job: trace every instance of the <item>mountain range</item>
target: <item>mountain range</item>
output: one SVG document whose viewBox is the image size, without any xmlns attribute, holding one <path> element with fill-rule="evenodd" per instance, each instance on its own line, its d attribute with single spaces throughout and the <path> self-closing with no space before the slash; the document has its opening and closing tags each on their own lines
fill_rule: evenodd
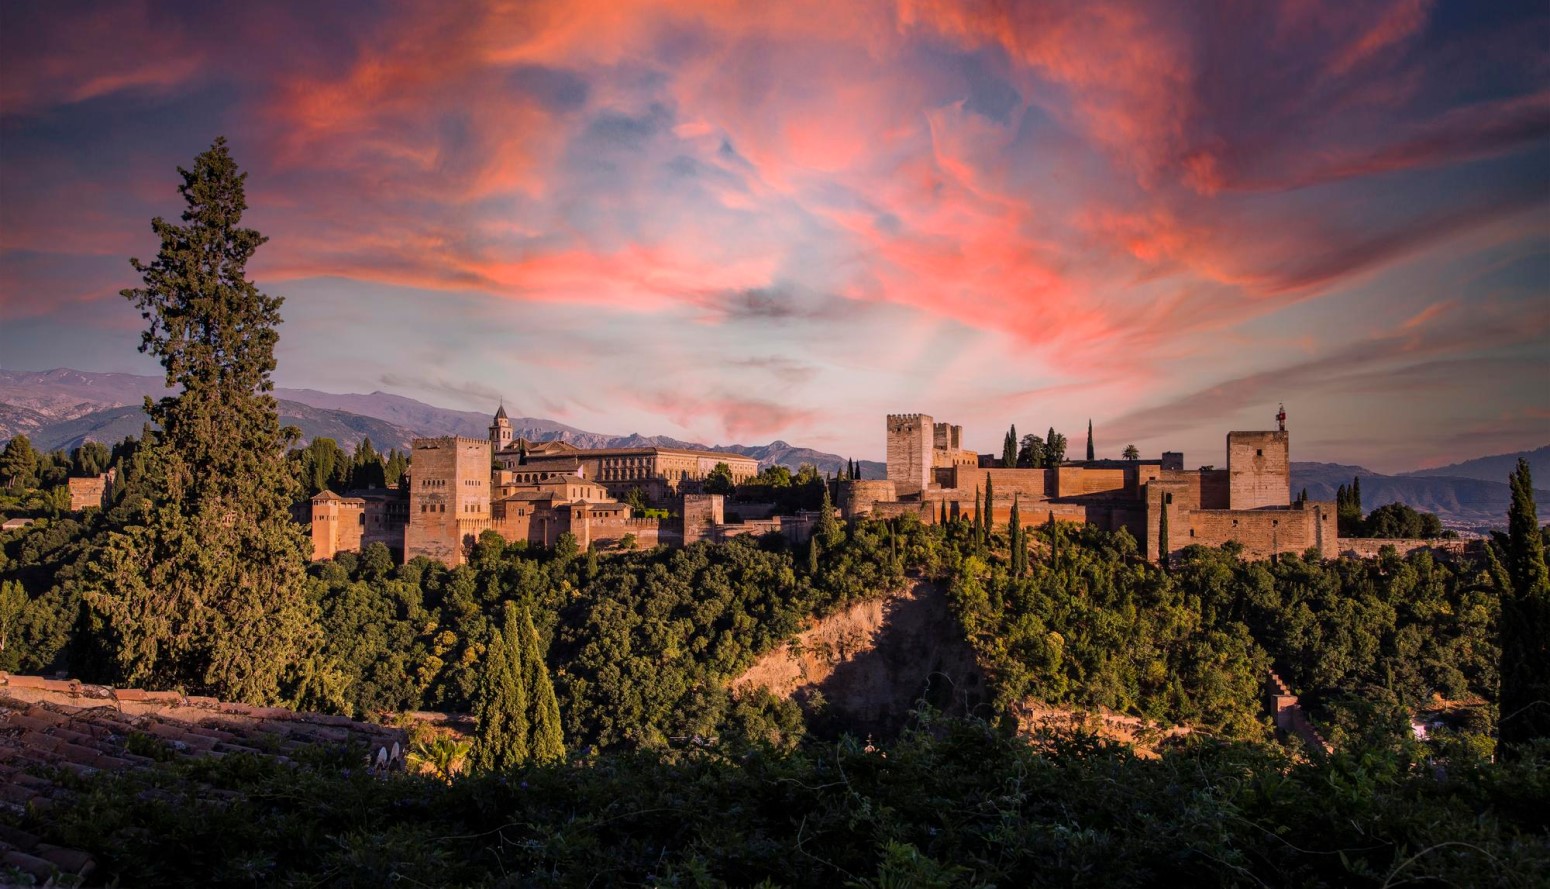
<svg viewBox="0 0 1550 889">
<path fill-rule="evenodd" d="M 36 448 L 46 450 L 73 449 L 87 440 L 111 443 L 139 434 L 149 419 L 140 408 L 145 397 L 160 397 L 168 393 L 161 377 L 119 373 L 101 374 L 63 368 L 46 371 L 0 371 L 0 443 L 24 433 Z M 308 389 L 276 388 L 281 424 L 298 426 L 304 442 L 323 437 L 332 438 L 348 450 L 368 436 L 379 451 L 395 448 L 407 450 L 413 438 L 446 435 L 486 438 L 491 420 L 490 414 L 445 409 L 391 393 L 337 394 Z M 783 465 L 793 469 L 809 462 L 826 474 L 845 470 L 847 458 L 777 440 L 765 445 L 707 445 L 664 436 L 612 435 L 587 431 L 543 418 L 511 417 L 514 434 L 535 441 L 560 440 L 584 448 L 651 446 L 723 450 L 755 458 L 763 465 Z M 885 478 L 884 463 L 860 460 L 863 478 Z"/>
<path fill-rule="evenodd" d="M 62 368 L 43 372 L 0 371 L 0 442 L 23 433 L 41 450 L 71 449 L 88 440 L 110 443 L 139 434 L 148 419 L 140 406 L 146 396 L 159 397 L 167 393 L 161 377 L 118 373 L 91 373 Z M 1550 445 L 1522 453 L 1487 456 L 1432 469 L 1384 475 L 1356 465 L 1294 461 L 1291 474 L 1293 492 L 1306 489 L 1311 499 L 1330 500 L 1338 486 L 1360 476 L 1364 504 L 1368 509 L 1395 501 L 1438 515 L 1450 528 L 1475 529 L 1503 526 L 1511 494 L 1506 479 L 1520 457 L 1528 460 L 1535 478 L 1550 479 Z M 413 438 L 446 435 L 486 438 L 491 417 L 483 413 L 445 409 L 391 393 L 343 394 L 276 388 L 281 423 L 301 428 L 303 441 L 328 436 L 349 450 L 367 436 L 379 450 L 408 449 Z M 783 465 L 793 469 L 810 462 L 826 474 L 843 471 L 847 458 L 778 441 L 763 445 L 707 445 L 660 436 L 593 433 L 543 418 L 512 417 L 514 434 L 536 441 L 560 440 L 585 448 L 653 446 L 725 450 L 758 459 L 762 465 Z M 862 460 L 863 478 L 885 478 L 885 463 Z M 1537 491 L 1538 502 L 1550 505 L 1550 492 Z"/>
</svg>

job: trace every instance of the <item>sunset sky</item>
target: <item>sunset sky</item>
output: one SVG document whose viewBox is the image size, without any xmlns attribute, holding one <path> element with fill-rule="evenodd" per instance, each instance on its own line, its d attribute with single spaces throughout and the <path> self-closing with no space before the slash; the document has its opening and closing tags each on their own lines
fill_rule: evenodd
<svg viewBox="0 0 1550 889">
<path fill-rule="evenodd" d="M 446 407 L 547 417 L 590 430 L 757 444 L 778 438 L 850 456 L 881 459 L 885 412 L 924 412 L 965 426 L 969 446 L 998 453 L 1004 429 L 1064 431 L 1078 455 L 1091 417 L 1101 456 L 1183 449 L 1188 464 L 1221 463 L 1228 429 L 1272 428 L 1278 401 L 1290 414 L 1293 456 L 1397 471 L 1550 444 L 1550 23 L 1544 0 L 1529 2 L 935 2 L 308 2 L 4 3 L 0 14 L 0 367 L 160 372 L 137 348 L 142 321 L 118 290 L 138 284 L 127 258 L 155 255 L 150 217 L 180 213 L 176 171 L 223 133 L 248 177 L 249 224 L 270 237 L 249 269 L 262 289 L 285 297 L 276 384 L 341 392 L 392 391 Z"/>
</svg>

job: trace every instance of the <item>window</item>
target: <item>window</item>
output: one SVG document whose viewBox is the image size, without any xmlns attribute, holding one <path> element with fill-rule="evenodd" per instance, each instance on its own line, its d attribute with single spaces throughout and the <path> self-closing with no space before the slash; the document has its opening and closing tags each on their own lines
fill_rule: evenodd
<svg viewBox="0 0 1550 889">
<path fill-rule="evenodd" d="M 1263 449 L 1256 449 L 1256 456 L 1259 457 L 1263 457 Z"/>
</svg>

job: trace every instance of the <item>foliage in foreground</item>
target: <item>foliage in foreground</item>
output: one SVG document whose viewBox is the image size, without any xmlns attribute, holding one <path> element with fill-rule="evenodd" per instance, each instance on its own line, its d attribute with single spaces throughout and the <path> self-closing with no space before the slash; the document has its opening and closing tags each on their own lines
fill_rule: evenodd
<svg viewBox="0 0 1550 889">
<path fill-rule="evenodd" d="M 81 784 L 78 795 L 23 825 L 51 841 L 85 849 L 98 858 L 101 879 L 126 885 L 435 886 L 476 885 L 819 885 L 832 886 L 1201 885 L 1355 886 L 1438 881 L 1450 885 L 1528 886 L 1550 869 L 1550 746 L 1541 744 L 1520 760 L 1498 766 L 1456 755 L 1442 776 L 1413 749 L 1350 751 L 1316 763 L 1294 763 L 1272 747 L 1209 743 L 1148 760 L 1086 735 L 1055 736 L 1034 745 L 1004 737 L 981 722 L 943 722 L 909 734 L 887 750 L 868 750 L 849 740 L 783 755 L 755 748 L 735 758 L 707 751 L 667 760 L 641 751 L 443 782 L 414 776 L 378 780 L 333 761 L 290 766 L 248 756 L 162 764 L 146 772 L 101 776 Z"/>
</svg>

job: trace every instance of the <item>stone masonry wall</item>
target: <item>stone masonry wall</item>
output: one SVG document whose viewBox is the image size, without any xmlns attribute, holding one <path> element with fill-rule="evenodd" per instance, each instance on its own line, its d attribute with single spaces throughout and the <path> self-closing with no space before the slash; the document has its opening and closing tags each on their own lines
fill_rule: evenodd
<svg viewBox="0 0 1550 889">
<path fill-rule="evenodd" d="M 491 450 L 489 440 L 458 437 L 414 439 L 412 444 L 409 522 L 405 529 L 405 561 L 423 555 L 452 566 L 465 562 L 465 547 L 483 531 L 491 527 L 490 495 L 491 491 Z"/>
<path fill-rule="evenodd" d="M 933 464 L 934 422 L 930 416 L 918 414 L 887 415 L 887 437 L 886 448 L 888 480 L 894 482 L 897 493 L 900 497 L 916 494 L 925 489 L 931 482 L 930 471 Z"/>
<path fill-rule="evenodd" d="M 1230 481 L 1229 508 L 1237 510 L 1283 507 L 1290 504 L 1289 434 L 1281 431 L 1263 432 L 1230 432 L 1227 437 L 1227 456 Z"/>
</svg>

